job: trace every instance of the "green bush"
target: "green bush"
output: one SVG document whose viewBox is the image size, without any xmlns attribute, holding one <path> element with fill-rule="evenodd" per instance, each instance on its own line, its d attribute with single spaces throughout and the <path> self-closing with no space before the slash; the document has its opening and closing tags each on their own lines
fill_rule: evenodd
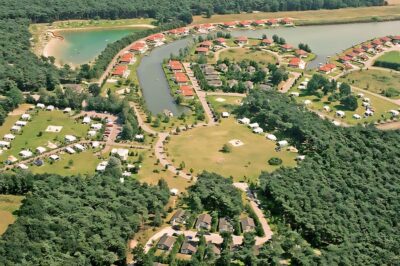
<svg viewBox="0 0 400 266">
<path fill-rule="evenodd" d="M 282 163 L 282 159 L 281 159 L 277 157 L 272 157 L 272 158 L 268 160 L 268 163 L 271 165 L 275 165 L 273 166 L 277 165 L 281 165 Z"/>
</svg>

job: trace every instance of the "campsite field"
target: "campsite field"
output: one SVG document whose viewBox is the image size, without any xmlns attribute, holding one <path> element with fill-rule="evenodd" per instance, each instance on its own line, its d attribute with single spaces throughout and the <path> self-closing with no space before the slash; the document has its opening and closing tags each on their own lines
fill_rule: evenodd
<svg viewBox="0 0 400 266">
<path fill-rule="evenodd" d="M 58 143 L 64 140 L 64 136 L 70 134 L 79 137 L 85 137 L 89 128 L 88 126 L 75 121 L 73 118 L 61 111 L 56 110 L 54 111 L 36 111 L 32 112 L 32 120 L 22 129 L 22 133 L 14 135 L 17 137 L 11 142 L 11 149 L 4 151 L 0 157 L 3 162 L 9 155 L 13 155 L 18 158 L 18 153 L 24 149 L 29 149 L 33 151 L 39 146 L 47 147 L 49 141 L 53 143 Z M 18 116 L 11 116 L 7 117 L 6 121 L 0 128 L 1 137 L 10 132 L 12 125 L 20 118 L 19 114 Z M 57 126 L 63 126 L 62 130 L 58 133 L 46 132 L 46 128 L 50 125 Z"/>
<path fill-rule="evenodd" d="M 231 113 L 234 109 L 236 105 L 237 107 L 242 101 L 243 97 L 231 96 L 207 96 L 207 100 L 211 105 L 216 112 L 220 113 L 226 111 Z"/>
<path fill-rule="evenodd" d="M 277 61 L 276 57 L 270 53 L 263 51 L 252 50 L 244 48 L 232 48 L 234 49 L 229 49 L 222 51 L 219 55 L 219 59 L 223 60 L 223 59 L 227 58 L 227 59 L 236 61 L 238 62 L 246 59 L 247 60 L 253 60 L 260 63 L 265 64 L 271 63 L 275 64 Z"/>
<path fill-rule="evenodd" d="M 15 221 L 15 217 L 12 213 L 19 208 L 24 197 L 20 196 L 8 195 L 0 195 L 0 235 L 1 235 L 6 231 L 7 227 Z"/>
<path fill-rule="evenodd" d="M 368 69 L 370 70 L 354 71 L 345 76 L 340 79 L 340 81 L 350 83 L 348 84 L 353 84 L 360 88 L 376 93 L 381 94 L 385 90 L 390 88 L 394 88 L 400 91 L 399 85 L 400 83 L 400 73 L 382 70 L 372 69 Z"/>
<path fill-rule="evenodd" d="M 184 161 L 186 171 L 193 167 L 195 175 L 205 170 L 218 173 L 227 177 L 233 176 L 236 181 L 243 180 L 256 181 L 261 171 L 272 171 L 278 168 L 275 166 L 270 166 L 267 161 L 272 157 L 278 157 L 282 159 L 285 166 L 296 166 L 295 158 L 297 154 L 285 151 L 275 152 L 276 143 L 266 139 L 263 134 L 258 135 L 252 133 L 250 129 L 244 125 L 239 124 L 232 118 L 222 120 L 219 126 L 198 128 L 184 132 L 177 136 L 172 136 L 170 141 L 167 146 L 167 152 L 170 158 L 174 160 L 174 164 L 177 165 Z M 244 145 L 237 147 L 231 146 L 231 153 L 225 153 L 221 152 L 223 145 L 234 139 L 242 141 Z"/>
<path fill-rule="evenodd" d="M 332 10 L 322 10 L 300 11 L 274 12 L 242 13 L 238 14 L 214 15 L 210 18 L 206 18 L 202 16 L 195 16 L 192 24 L 214 23 L 231 21 L 252 20 L 271 18 L 277 18 L 290 17 L 294 19 L 297 25 L 324 24 L 344 23 L 386 20 L 394 20 L 400 18 L 400 5 L 395 6 L 383 6 L 373 7 L 351 8 L 347 8 Z"/>
</svg>

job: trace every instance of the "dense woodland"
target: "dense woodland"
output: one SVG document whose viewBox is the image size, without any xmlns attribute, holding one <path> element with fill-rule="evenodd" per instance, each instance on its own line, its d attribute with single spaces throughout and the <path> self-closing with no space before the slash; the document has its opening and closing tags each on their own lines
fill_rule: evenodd
<svg viewBox="0 0 400 266">
<path fill-rule="evenodd" d="M 296 168 L 284 168 L 272 173 L 264 173 L 261 177 L 263 190 L 268 199 L 272 213 L 282 216 L 294 228 L 314 246 L 322 249 L 321 263 L 328 265 L 398 265 L 400 252 L 400 215 L 398 211 L 400 207 L 399 195 L 400 187 L 400 135 L 398 131 L 381 132 L 373 127 L 356 127 L 348 128 L 336 127 L 329 121 L 321 120 L 317 115 L 306 110 L 284 95 L 273 92 L 254 92 L 246 100 L 243 106 L 238 109 L 238 115 L 250 117 L 253 121 L 265 126 L 267 131 L 275 132 L 280 139 L 286 139 L 297 147 L 307 158 Z"/>
<path fill-rule="evenodd" d="M 158 186 L 143 185 L 130 178 L 121 184 L 118 174 L 121 170 L 109 168 L 104 175 L 98 175 L 84 179 L 80 176 L 64 177 L 53 175 L 33 175 L 25 173 L 19 173 L 15 175 L 0 175 L 0 193 L 26 195 L 22 206 L 18 211 L 19 218 L 7 231 L 0 240 L 0 265 L 110 265 L 114 263 L 118 265 L 124 265 L 125 261 L 127 240 L 137 232 L 140 226 L 153 217 L 156 212 L 162 212 L 169 198 L 169 190 L 165 182 L 161 181 Z M 119 167 L 117 162 L 113 167 Z"/>
</svg>

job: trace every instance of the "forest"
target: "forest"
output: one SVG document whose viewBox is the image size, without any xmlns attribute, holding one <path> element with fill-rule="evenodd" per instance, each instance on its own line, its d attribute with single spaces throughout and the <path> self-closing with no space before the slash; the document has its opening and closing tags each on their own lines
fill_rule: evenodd
<svg viewBox="0 0 400 266">
<path fill-rule="evenodd" d="M 118 174 L 118 169 L 109 168 L 104 175 L 97 175 L 85 178 L 78 176 L 63 177 L 55 175 L 33 175 L 28 173 L 4 174 L 0 175 L 0 193 L 26 195 L 22 206 L 18 211 L 18 220 L 10 226 L 0 240 L 0 265 L 125 265 L 126 251 L 126 243 L 139 229 L 142 225 L 151 219 L 156 212 L 162 212 L 169 198 L 169 189 L 164 181 L 160 181 L 157 186 L 149 186 L 132 179 L 128 179 L 121 183 Z M 117 162 L 113 167 L 119 167 Z"/>
<path fill-rule="evenodd" d="M 285 139 L 298 148 L 301 154 L 306 155 L 306 159 L 296 168 L 282 168 L 272 173 L 263 173 L 260 177 L 264 194 L 270 203 L 269 212 L 281 216 L 313 246 L 321 249 L 323 255 L 319 258 L 324 265 L 398 265 L 400 252 L 400 215 L 398 211 L 400 207 L 399 195 L 400 187 L 400 135 L 398 131 L 379 131 L 372 126 L 347 128 L 337 127 L 327 120 L 322 120 L 315 114 L 298 105 L 287 96 L 274 92 L 253 92 L 237 110 L 237 115 L 249 117 L 253 121 L 265 126 L 267 131 L 275 132 L 279 139 Z"/>
</svg>

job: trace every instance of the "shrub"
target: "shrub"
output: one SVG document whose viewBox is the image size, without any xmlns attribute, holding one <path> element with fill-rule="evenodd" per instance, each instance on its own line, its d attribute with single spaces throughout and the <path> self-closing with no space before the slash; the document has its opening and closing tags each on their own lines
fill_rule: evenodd
<svg viewBox="0 0 400 266">
<path fill-rule="evenodd" d="M 277 157 L 272 157 L 272 158 L 268 160 L 268 163 L 271 165 L 281 165 L 282 163 L 282 159 L 281 159 Z"/>
</svg>

